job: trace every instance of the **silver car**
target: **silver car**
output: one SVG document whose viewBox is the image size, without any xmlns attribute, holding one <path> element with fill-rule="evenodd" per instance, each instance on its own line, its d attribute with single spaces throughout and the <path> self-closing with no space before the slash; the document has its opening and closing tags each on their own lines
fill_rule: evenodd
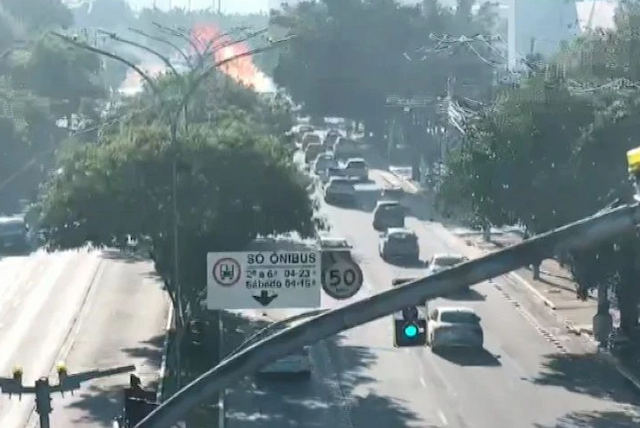
<svg viewBox="0 0 640 428">
<path fill-rule="evenodd" d="M 353 181 L 340 177 L 331 177 L 324 190 L 324 201 L 330 204 L 339 203 L 351 203 L 355 202 L 356 196 L 356 192 Z"/>
<path fill-rule="evenodd" d="M 427 340 L 433 352 L 446 348 L 470 348 L 483 349 L 484 337 L 483 330 L 480 324 L 480 318 L 472 309 L 464 307 L 440 307 L 434 309 L 430 312 L 427 327 Z"/>
</svg>

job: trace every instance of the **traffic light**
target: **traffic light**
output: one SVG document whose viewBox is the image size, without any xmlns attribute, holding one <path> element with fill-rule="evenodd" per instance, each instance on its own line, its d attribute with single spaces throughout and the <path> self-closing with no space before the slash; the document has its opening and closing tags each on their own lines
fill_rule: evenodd
<svg viewBox="0 0 640 428">
<path fill-rule="evenodd" d="M 394 315 L 394 346 L 399 347 L 422 347 L 426 346 L 427 326 L 427 321 L 421 314 L 416 306 L 411 306 Z"/>
<path fill-rule="evenodd" d="M 51 395 L 51 390 L 48 378 L 44 377 L 39 379 L 35 382 L 36 408 L 36 412 L 41 415 L 47 415 L 51 413 L 53 409 L 51 404 L 52 400 Z"/>
</svg>

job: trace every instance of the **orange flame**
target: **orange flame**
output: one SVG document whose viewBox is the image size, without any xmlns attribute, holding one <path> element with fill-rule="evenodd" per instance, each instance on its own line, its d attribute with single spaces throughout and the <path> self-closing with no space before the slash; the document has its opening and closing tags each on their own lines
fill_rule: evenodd
<svg viewBox="0 0 640 428">
<path fill-rule="evenodd" d="M 211 24 L 199 24 L 194 27 L 192 31 L 193 38 L 203 51 L 207 48 L 213 51 L 213 61 L 216 63 L 227 60 L 236 56 L 245 54 L 251 50 L 245 42 L 235 42 L 230 38 L 222 34 L 220 30 Z M 259 92 L 264 92 L 271 91 L 273 86 L 270 79 L 261 71 L 254 64 L 252 56 L 250 54 L 230 61 L 220 66 L 220 70 L 237 82 L 255 90 Z"/>
</svg>

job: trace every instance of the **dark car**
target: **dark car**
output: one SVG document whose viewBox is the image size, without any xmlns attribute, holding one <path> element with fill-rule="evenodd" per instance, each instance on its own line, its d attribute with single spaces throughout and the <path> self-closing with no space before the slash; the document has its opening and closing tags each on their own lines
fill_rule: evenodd
<svg viewBox="0 0 640 428">
<path fill-rule="evenodd" d="M 406 209 L 397 201 L 386 200 L 382 201 L 378 201 L 373 213 L 373 228 L 378 231 L 383 231 L 391 227 L 401 228 L 405 226 L 405 219 Z"/>
<path fill-rule="evenodd" d="M 0 252 L 23 252 L 29 250 L 29 229 L 25 221 L 22 217 L 0 217 Z"/>
</svg>

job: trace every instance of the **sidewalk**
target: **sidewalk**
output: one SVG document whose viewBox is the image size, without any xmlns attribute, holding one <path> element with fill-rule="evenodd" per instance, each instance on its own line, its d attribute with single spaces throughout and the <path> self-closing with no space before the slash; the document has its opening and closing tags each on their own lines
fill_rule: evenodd
<svg viewBox="0 0 640 428">
<path fill-rule="evenodd" d="M 542 261 L 540 280 L 534 280 L 531 270 L 524 268 L 508 273 L 507 278 L 521 285 L 557 316 L 569 332 L 586 337 L 593 341 L 592 317 L 597 313 L 597 298 L 591 295 L 587 301 L 579 301 L 576 297 L 575 285 L 570 272 L 560 266 L 558 262 L 552 259 Z M 507 246 L 516 244 L 522 241 L 522 236 L 512 230 L 492 230 L 491 242 L 484 241 L 481 233 L 443 220 L 442 224 L 455 237 L 465 242 L 467 246 L 476 250 L 479 255 L 499 250 Z M 602 353 L 603 357 L 615 366 L 618 371 L 640 391 L 640 350 L 629 349 L 615 357 L 608 353 Z M 400 187 L 405 191 L 410 200 L 422 202 L 427 210 L 429 196 L 426 191 L 402 172 L 389 168 L 391 170 L 379 170 L 375 171 L 389 186 Z M 619 325 L 619 312 L 611 309 L 614 325 Z M 436 220 L 441 220 L 430 212 L 431 216 Z"/>
</svg>

